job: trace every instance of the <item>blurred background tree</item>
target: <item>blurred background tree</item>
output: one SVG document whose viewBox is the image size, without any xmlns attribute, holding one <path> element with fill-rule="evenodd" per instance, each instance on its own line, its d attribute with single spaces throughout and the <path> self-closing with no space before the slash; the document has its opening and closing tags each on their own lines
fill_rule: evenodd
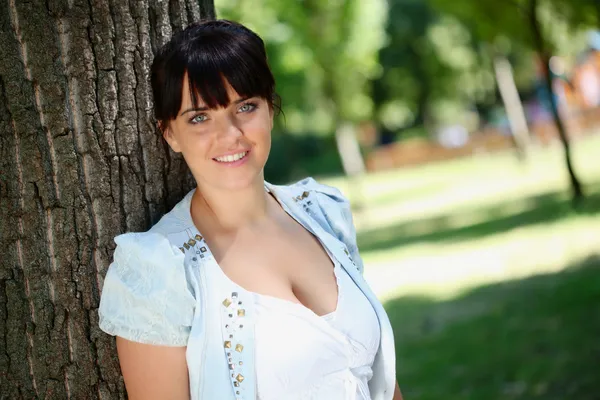
<svg viewBox="0 0 600 400">
<path fill-rule="evenodd" d="M 574 170 L 567 131 L 563 120 L 560 114 L 556 96 L 553 85 L 553 73 L 550 61 L 554 53 L 568 53 L 569 49 L 562 47 L 566 45 L 573 50 L 570 31 L 574 27 L 584 25 L 592 25 L 591 19 L 588 14 L 592 5 L 591 1 L 583 0 L 572 2 L 559 0 L 552 4 L 551 2 L 534 0 L 511 0 L 491 2 L 473 2 L 465 0 L 450 3 L 439 0 L 433 0 L 433 4 L 440 9 L 452 14 L 465 21 L 469 21 L 482 37 L 490 41 L 496 40 L 500 37 L 505 37 L 514 42 L 520 43 L 536 52 L 538 59 L 539 71 L 546 86 L 547 96 L 552 114 L 565 150 L 565 160 L 571 182 L 574 197 L 576 201 L 583 197 L 583 189 Z M 583 14 L 582 9 L 588 12 Z"/>
</svg>

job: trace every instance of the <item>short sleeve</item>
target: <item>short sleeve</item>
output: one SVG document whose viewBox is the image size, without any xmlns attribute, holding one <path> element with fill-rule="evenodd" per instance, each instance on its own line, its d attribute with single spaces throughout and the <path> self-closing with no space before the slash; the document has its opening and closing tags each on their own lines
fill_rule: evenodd
<svg viewBox="0 0 600 400">
<path fill-rule="evenodd" d="M 344 243 L 359 271 L 362 275 L 364 269 L 363 262 L 360 256 L 357 244 L 357 236 L 352 214 L 350 203 L 340 190 L 334 187 L 319 183 L 312 178 L 303 179 L 299 184 L 307 189 L 316 193 L 319 204 L 327 223 L 337 238 Z"/>
<path fill-rule="evenodd" d="M 115 240 L 117 245 L 113 261 L 109 267 L 103 285 L 99 310 L 99 326 L 104 332 L 137 342 L 148 344 L 172 346 L 186 346 L 193 319 L 195 300 L 187 285 L 183 254 L 178 250 L 174 250 L 167 238 L 158 233 L 129 233 L 117 236 Z"/>
</svg>

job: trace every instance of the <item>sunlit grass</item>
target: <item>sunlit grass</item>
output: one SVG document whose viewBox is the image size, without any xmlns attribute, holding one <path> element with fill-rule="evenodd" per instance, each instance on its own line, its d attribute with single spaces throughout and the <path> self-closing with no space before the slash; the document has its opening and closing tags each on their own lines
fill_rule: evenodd
<svg viewBox="0 0 600 400">
<path fill-rule="evenodd" d="M 582 213 L 573 212 L 570 202 L 570 190 L 560 146 L 536 150 L 527 165 L 520 164 L 511 152 L 491 155 L 479 155 L 465 159 L 370 175 L 363 180 L 365 208 L 355 212 L 361 254 L 366 264 L 366 275 L 373 288 L 382 299 L 404 293 L 425 293 L 446 298 L 475 285 L 522 277 L 537 273 L 558 270 L 569 262 L 600 250 L 600 134 L 574 144 L 573 153 L 577 170 L 590 198 Z M 337 179 L 326 182 L 338 186 L 349 196 L 348 181 Z"/>
</svg>

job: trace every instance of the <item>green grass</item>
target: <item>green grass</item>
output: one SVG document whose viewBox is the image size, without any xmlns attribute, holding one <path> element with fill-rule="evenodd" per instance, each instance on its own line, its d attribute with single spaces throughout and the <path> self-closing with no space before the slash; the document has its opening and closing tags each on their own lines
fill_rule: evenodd
<svg viewBox="0 0 600 400">
<path fill-rule="evenodd" d="M 449 301 L 439 301 L 426 297 L 407 296 L 389 301 L 386 305 L 396 335 L 398 380 L 407 400 L 512 399 L 564 399 L 591 400 L 600 398 L 597 381 L 600 350 L 600 258 L 590 259 L 560 273 L 544 275 L 477 288 Z"/>
<path fill-rule="evenodd" d="M 527 165 L 519 164 L 511 152 L 491 155 L 478 155 L 464 159 L 369 175 L 359 184 L 338 178 L 326 182 L 340 187 L 353 201 L 355 211 L 358 239 L 367 279 L 388 310 L 396 336 L 398 379 L 407 400 L 594 399 L 600 399 L 600 389 L 596 383 L 600 376 L 600 134 L 572 144 L 576 171 L 585 185 L 586 201 L 576 212 L 571 205 L 569 183 L 560 146 L 535 150 Z M 362 188 L 362 199 L 357 188 Z"/>
</svg>

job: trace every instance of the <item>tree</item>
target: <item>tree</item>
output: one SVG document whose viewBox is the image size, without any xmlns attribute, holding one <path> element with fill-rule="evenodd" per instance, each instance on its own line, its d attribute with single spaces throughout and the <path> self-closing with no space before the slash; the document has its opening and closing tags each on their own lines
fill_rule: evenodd
<svg viewBox="0 0 600 400">
<path fill-rule="evenodd" d="M 558 111 L 556 96 L 554 92 L 549 64 L 551 56 L 555 53 L 559 46 L 559 41 L 565 39 L 559 26 L 564 25 L 576 26 L 574 21 L 582 17 L 582 13 L 576 11 L 578 5 L 591 5 L 595 0 L 576 0 L 570 8 L 566 0 L 554 0 L 554 3 L 535 0 L 506 0 L 491 2 L 475 2 L 464 0 L 448 3 L 441 0 L 431 0 L 435 6 L 458 17 L 475 24 L 481 35 L 490 41 L 501 36 L 507 37 L 511 40 L 527 46 L 536 52 L 540 60 L 543 83 L 549 96 L 550 107 L 564 150 L 566 166 L 569 174 L 573 195 L 574 202 L 578 203 L 584 196 L 582 186 L 573 168 L 571 150 L 568 136 L 565 126 Z M 573 12 L 568 15 L 569 19 L 559 16 L 560 7 L 567 8 Z M 583 25 L 590 21 L 578 21 Z"/>
<path fill-rule="evenodd" d="M 152 0 L 123 1 L 37 0 L 30 1 L 0 0 L 0 247 L 2 254 L 0 273 L 0 388 L 2 398 L 44 398 L 109 399 L 126 397 L 113 340 L 98 330 L 97 310 L 103 277 L 112 258 L 113 237 L 121 232 L 145 230 L 154 223 L 194 185 L 183 159 L 173 154 L 157 132 L 153 118 L 149 71 L 153 53 L 171 34 L 189 22 L 215 16 L 212 0 L 186 0 L 163 2 Z"/>
</svg>

